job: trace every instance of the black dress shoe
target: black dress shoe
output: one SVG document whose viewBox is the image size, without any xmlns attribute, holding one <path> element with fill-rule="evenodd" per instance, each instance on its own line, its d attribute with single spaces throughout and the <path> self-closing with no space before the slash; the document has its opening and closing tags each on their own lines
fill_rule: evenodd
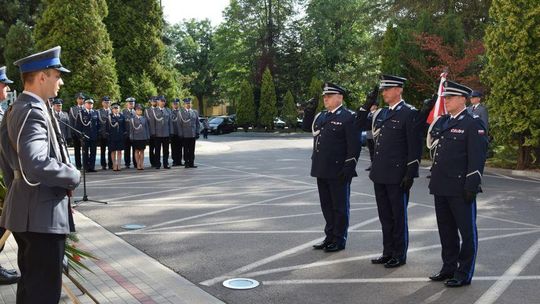
<svg viewBox="0 0 540 304">
<path fill-rule="evenodd" d="M 165 166 L 162 168 L 167 169 L 171 169 L 171 167 L 169 166 Z"/>
<path fill-rule="evenodd" d="M 107 170 L 107 168 L 106 167 L 102 167 L 102 170 Z"/>
<path fill-rule="evenodd" d="M 95 169 L 90 169 L 86 171 L 90 173 L 97 172 Z"/>
<path fill-rule="evenodd" d="M 385 268 L 395 268 L 403 265 L 406 264 L 405 260 L 400 259 L 392 257 L 388 262 L 387 261 L 384 265 Z"/>
<path fill-rule="evenodd" d="M 443 283 L 448 287 L 461 287 L 466 285 L 470 285 L 470 281 L 461 280 L 459 279 L 453 278 Z"/>
<path fill-rule="evenodd" d="M 392 257 L 390 256 L 381 256 L 375 259 L 372 259 L 371 262 L 373 264 L 384 264 L 388 262 Z"/>
<path fill-rule="evenodd" d="M 364 170 L 366 171 L 370 171 L 371 170 L 371 166 L 369 166 L 369 167 Z"/>
<path fill-rule="evenodd" d="M 340 251 L 344 249 L 345 249 L 345 245 L 339 245 L 336 243 L 329 243 L 324 249 L 325 252 L 335 252 Z"/>
<path fill-rule="evenodd" d="M 325 249 L 327 245 L 331 244 L 331 242 L 325 240 L 321 242 L 314 245 L 313 246 L 314 249 L 319 250 Z"/>
<path fill-rule="evenodd" d="M 448 273 L 440 272 L 435 274 L 434 274 L 430 276 L 429 277 L 430 280 L 435 281 L 442 281 L 447 280 L 453 278 L 453 273 Z"/>
<path fill-rule="evenodd" d="M 0 266 L 0 285 L 8 285 L 16 283 L 19 281 L 20 277 L 15 270 L 7 270 L 4 268 Z"/>
</svg>

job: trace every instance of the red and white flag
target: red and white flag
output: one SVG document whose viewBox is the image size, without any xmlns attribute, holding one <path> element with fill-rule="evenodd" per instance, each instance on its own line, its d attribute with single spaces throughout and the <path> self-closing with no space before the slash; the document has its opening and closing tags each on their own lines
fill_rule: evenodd
<svg viewBox="0 0 540 304">
<path fill-rule="evenodd" d="M 440 116 L 441 116 L 447 113 L 444 103 L 445 99 L 445 98 L 441 96 L 444 91 L 443 83 L 447 80 L 446 79 L 448 72 L 444 71 L 440 76 L 440 83 L 437 94 L 438 94 L 438 98 L 436 102 L 427 119 L 427 123 L 430 124 L 436 119 Z"/>
</svg>

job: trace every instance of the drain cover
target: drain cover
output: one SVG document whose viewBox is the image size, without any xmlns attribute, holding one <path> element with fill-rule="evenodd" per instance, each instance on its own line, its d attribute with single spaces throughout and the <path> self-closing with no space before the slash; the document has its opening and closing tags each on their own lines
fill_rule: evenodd
<svg viewBox="0 0 540 304">
<path fill-rule="evenodd" d="M 146 227 L 146 225 L 138 224 L 127 224 L 120 227 L 127 230 L 134 230 L 141 229 Z"/>
<path fill-rule="evenodd" d="M 232 278 L 234 279 L 229 279 L 223 282 L 223 286 L 227 287 L 227 288 L 240 290 L 247 289 L 251 289 L 256 287 L 259 286 L 259 282 L 255 280 L 246 278 Z"/>
</svg>

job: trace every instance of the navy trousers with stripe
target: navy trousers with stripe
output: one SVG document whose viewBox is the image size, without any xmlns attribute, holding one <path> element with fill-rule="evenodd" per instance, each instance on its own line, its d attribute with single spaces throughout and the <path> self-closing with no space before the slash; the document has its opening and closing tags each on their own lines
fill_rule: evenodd
<svg viewBox="0 0 540 304">
<path fill-rule="evenodd" d="M 339 179 L 333 179 L 317 178 L 317 182 L 321 207 L 324 218 L 326 222 L 325 229 L 326 241 L 330 242 L 334 242 L 340 245 L 345 246 L 347 239 L 347 232 L 349 224 L 350 200 L 350 181 L 343 181 Z"/>
<path fill-rule="evenodd" d="M 384 184 L 374 183 L 374 187 L 376 199 L 379 218 L 382 227 L 383 237 L 383 256 L 391 256 L 405 261 L 408 247 L 408 231 L 407 210 L 409 194 L 404 192 L 399 184 Z"/>
<path fill-rule="evenodd" d="M 438 227 L 442 250 L 442 254 L 443 266 L 441 272 L 448 273 L 454 273 L 454 277 L 458 279 L 470 282 L 474 273 L 475 263 L 478 247 L 478 236 L 476 222 L 476 201 L 467 204 L 462 196 L 439 196 L 435 195 L 435 208 Z"/>
</svg>

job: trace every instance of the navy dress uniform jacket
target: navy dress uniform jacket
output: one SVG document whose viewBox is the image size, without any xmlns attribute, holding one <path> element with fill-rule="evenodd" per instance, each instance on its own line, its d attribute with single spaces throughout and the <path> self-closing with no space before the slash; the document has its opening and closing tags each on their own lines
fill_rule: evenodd
<svg viewBox="0 0 540 304">
<path fill-rule="evenodd" d="M 434 148 L 434 157 L 431 172 L 431 177 L 429 185 L 430 193 L 435 195 L 448 196 L 461 196 L 465 190 L 477 193 L 481 191 L 480 185 L 485 163 L 488 144 L 485 127 L 481 119 L 477 116 L 473 116 L 467 111 L 463 111 L 460 115 L 453 119 L 448 115 L 441 116 L 434 124 L 430 133 L 431 137 L 438 142 Z"/>
<path fill-rule="evenodd" d="M 345 163 L 352 161 L 355 165 L 360 153 L 361 146 L 355 113 L 342 106 L 333 113 L 325 111 L 320 112 L 315 118 L 312 112 L 306 112 L 304 116 L 303 125 L 303 130 L 309 132 L 313 132 L 314 138 L 312 159 L 311 176 L 319 178 L 339 178 L 343 170 Z M 356 171 L 354 176 L 357 176 Z"/>
<path fill-rule="evenodd" d="M 89 141 L 96 141 L 100 130 L 100 124 L 98 115 L 97 111 L 93 110 L 93 109 L 88 112 L 86 109 L 79 112 L 79 116 L 76 122 L 78 130 L 82 132 L 89 137 Z"/>
<path fill-rule="evenodd" d="M 127 135 L 126 130 L 126 124 L 124 116 L 125 115 L 119 114 L 116 117 L 115 114 L 110 114 L 107 120 L 106 129 L 106 133 L 108 137 L 109 149 L 112 151 L 118 151 L 124 149 L 123 141 L 124 141 Z"/>
<path fill-rule="evenodd" d="M 370 178 L 374 183 L 385 184 L 399 184 L 405 175 L 411 178 L 418 177 L 418 172 L 422 149 L 422 142 L 421 133 L 418 128 L 419 122 L 417 121 L 418 111 L 412 106 L 402 101 L 392 110 L 386 107 L 381 109 L 378 114 L 374 117 L 374 132 L 375 143 L 373 159 L 370 174 Z"/>
</svg>

